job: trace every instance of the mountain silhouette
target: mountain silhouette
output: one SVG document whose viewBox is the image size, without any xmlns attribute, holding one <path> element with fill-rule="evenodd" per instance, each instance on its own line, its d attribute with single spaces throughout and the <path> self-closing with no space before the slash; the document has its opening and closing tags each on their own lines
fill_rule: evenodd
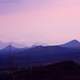
<svg viewBox="0 0 80 80">
<path fill-rule="evenodd" d="M 0 41 L 0 49 L 6 48 L 7 46 L 11 45 L 16 48 L 26 48 L 24 47 L 28 48 L 25 44 L 12 42 L 6 42 Z"/>
<path fill-rule="evenodd" d="M 80 64 L 75 63 L 77 62 L 71 61 L 62 61 L 64 62 L 60 62 L 55 64 L 52 64 L 54 63 L 42 66 L 34 66 L 36 67 L 32 66 L 30 69 L 30 67 L 26 69 L 26 68 L 19 69 L 17 68 L 13 70 L 15 71 L 10 71 L 6 72 L 4 71 L 1 73 L 0 71 L 0 80 L 80 80 Z"/>
<path fill-rule="evenodd" d="M 6 48 L 0 49 L 0 72 L 5 70 L 14 70 L 14 69 L 16 70 L 14 74 L 16 73 L 15 77 L 19 78 L 14 80 L 23 80 L 23 79 L 26 80 L 61 80 L 59 79 L 64 80 L 80 80 L 80 53 L 80 42 L 76 40 L 73 40 L 69 42 L 62 45 L 60 45 L 54 46 L 56 45 L 51 46 L 47 45 L 49 46 L 45 46 L 39 45 L 41 46 L 36 46 L 29 48 L 17 48 L 10 44 L 5 47 Z M 3 79 L 1 78 L 5 78 L 1 76 L 3 73 L 2 74 L 0 73 L 0 79 L 3 80 L 13 80 L 11 79 Z M 30 70 L 26 70 L 30 72 L 29 73 L 25 72 L 25 70 L 23 69 L 28 69 Z M 66 78 L 67 79 L 62 79 L 61 76 Z M 20 72 L 16 71 L 18 70 L 21 70 Z M 25 76 L 26 79 L 24 79 L 24 77 Z M 30 77 L 30 79 L 27 79 L 28 78 Z M 23 75 L 24 73 L 24 76 L 22 76 Z M 27 73 L 27 78 L 26 76 Z M 19 77 L 22 77 L 22 79 L 21 78 Z M 24 70 L 23 72 L 22 70 L 23 70 Z M 3 75 L 5 76 L 5 74 Z M 79 79 L 77 79 L 78 77 Z M 64 62 L 65 61 L 67 62 Z M 34 79 L 31 79 L 32 78 Z M 58 79 L 55 79 L 56 78 Z"/>
<path fill-rule="evenodd" d="M 26 66 L 30 66 L 35 65 L 33 66 L 38 65 L 44 65 L 52 63 L 54 63 L 67 60 L 72 60 L 77 62 L 80 63 L 80 49 L 69 48 L 65 47 L 57 46 L 48 46 L 44 47 L 42 46 L 38 46 L 33 48 L 27 49 L 26 49 L 16 54 L 16 61 L 18 66 L 24 66 L 22 67 Z"/>
<path fill-rule="evenodd" d="M 31 76 L 33 80 L 61 80 L 59 79 L 64 80 L 80 80 L 80 65 L 72 61 L 62 61 L 64 62 L 60 62 L 55 64 L 50 64 L 46 66 L 44 66 L 36 67 L 32 68 L 32 72 L 33 74 Z M 36 76 L 37 76 L 37 77 L 36 78 Z"/>
<path fill-rule="evenodd" d="M 17 48 L 12 45 L 8 45 L 4 48 L 0 50 L 6 51 L 10 51 L 8 52 L 13 51 L 19 49 Z"/>
<path fill-rule="evenodd" d="M 62 46 L 62 47 L 75 48 L 80 48 L 80 42 L 77 40 L 73 40 L 71 41 L 70 41 L 60 46 Z"/>
<path fill-rule="evenodd" d="M 0 49 L 5 48 L 8 44 L 8 43 L 0 41 Z"/>
<path fill-rule="evenodd" d="M 58 62 L 66 60 L 72 60 L 77 62 L 80 63 L 80 50 L 78 44 L 79 46 L 79 42 L 75 40 L 71 41 L 63 45 L 68 45 L 66 44 L 70 45 L 66 47 L 60 46 L 62 45 L 54 46 L 37 46 L 29 48 L 17 48 L 11 45 L 9 45 L 6 47 L 0 50 L 0 64 L 3 64 L 1 65 L 0 66 L 4 67 L 3 66 L 6 68 L 6 65 L 9 65 L 5 63 L 10 63 L 7 61 L 11 61 L 12 59 L 10 58 L 14 56 L 15 58 L 15 62 L 13 63 L 16 63 L 17 67 L 23 67 L 30 66 L 35 65 L 33 66 L 38 65 L 44 65 Z M 75 47 L 73 49 L 72 45 L 73 46 Z M 70 46 L 71 44 L 72 46 Z M 77 46 L 74 46 L 75 45 Z"/>
</svg>

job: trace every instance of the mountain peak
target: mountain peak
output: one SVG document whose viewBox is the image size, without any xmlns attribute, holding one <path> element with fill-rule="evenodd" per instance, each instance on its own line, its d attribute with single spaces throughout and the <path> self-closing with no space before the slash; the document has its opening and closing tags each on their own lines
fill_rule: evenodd
<svg viewBox="0 0 80 80">
<path fill-rule="evenodd" d="M 80 45 L 80 42 L 77 40 L 73 40 L 67 43 L 79 43 Z"/>
<path fill-rule="evenodd" d="M 75 48 L 80 48 L 80 42 L 77 40 L 74 40 L 70 41 L 62 45 L 62 47 Z"/>
<path fill-rule="evenodd" d="M 3 47 L 3 50 L 8 51 L 13 50 L 13 51 L 17 49 L 17 48 L 11 45 L 7 45 L 4 49 Z"/>
<path fill-rule="evenodd" d="M 11 45 L 9 45 L 5 48 L 15 48 Z"/>
</svg>

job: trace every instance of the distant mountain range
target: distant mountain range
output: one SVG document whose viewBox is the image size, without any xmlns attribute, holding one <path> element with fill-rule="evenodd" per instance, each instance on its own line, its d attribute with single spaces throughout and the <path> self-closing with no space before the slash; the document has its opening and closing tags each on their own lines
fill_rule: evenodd
<svg viewBox="0 0 80 80">
<path fill-rule="evenodd" d="M 49 46 L 42 46 L 42 45 L 29 48 L 20 48 L 14 47 L 11 45 L 9 45 L 4 48 L 0 50 L 0 68 L 6 68 L 15 66 L 18 67 L 25 67 L 35 65 L 33 66 L 44 65 L 54 63 L 67 60 L 76 61 L 78 63 L 80 63 L 80 42 L 76 40 L 73 40 L 69 42 L 62 45 L 59 45 L 55 46 L 57 45 Z"/>
<path fill-rule="evenodd" d="M 15 47 L 17 48 L 21 48 L 28 47 L 26 45 L 18 43 L 12 42 L 8 43 L 10 42 L 4 42 L 0 41 L 0 49 L 6 48 L 6 47 L 10 45 Z"/>
<path fill-rule="evenodd" d="M 10 42 L 10 43 L 9 42 L 2 42 L 2 41 L 0 41 L 0 49 L 2 49 L 5 48 L 11 45 L 11 47 L 14 47 L 14 48 L 25 48 L 26 47 L 27 48 L 27 45 L 21 44 L 20 43 Z M 78 40 L 73 40 L 61 45 L 57 45 L 62 47 L 68 47 L 68 48 L 79 48 L 80 47 L 80 42 Z M 47 46 L 47 44 L 40 44 L 40 43 L 38 44 L 39 43 L 32 45 L 32 47 L 36 47 L 36 46 Z M 28 48 L 30 48 L 29 46 Z M 52 45 L 55 46 L 55 45 Z M 40 44 L 40 45 L 39 44 Z"/>
<path fill-rule="evenodd" d="M 80 48 L 80 42 L 76 40 L 71 40 L 73 41 L 70 41 L 60 46 L 62 46 L 62 47 L 75 48 Z"/>
</svg>

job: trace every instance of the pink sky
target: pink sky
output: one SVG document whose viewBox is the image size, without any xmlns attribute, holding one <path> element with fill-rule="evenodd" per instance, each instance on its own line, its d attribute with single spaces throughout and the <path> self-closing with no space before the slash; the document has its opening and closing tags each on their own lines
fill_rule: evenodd
<svg viewBox="0 0 80 80">
<path fill-rule="evenodd" d="M 56 44 L 61 44 L 67 41 L 74 39 L 76 39 L 80 40 L 80 0 L 40 0 L 42 1 L 38 0 L 15 0 L 15 2 L 10 2 L 10 0 L 4 0 L 4 2 L 0 3 L 0 35 L 0 40 L 7 42 L 16 42 L 21 43 L 23 42 L 27 44 L 28 45 L 30 45 L 34 43 L 39 43 Z M 1 1 L 3 0 L 0 0 Z"/>
</svg>

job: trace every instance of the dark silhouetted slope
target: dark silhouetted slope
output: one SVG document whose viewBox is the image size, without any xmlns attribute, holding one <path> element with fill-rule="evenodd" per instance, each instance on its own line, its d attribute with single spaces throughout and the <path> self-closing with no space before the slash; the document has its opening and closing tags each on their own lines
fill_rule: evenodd
<svg viewBox="0 0 80 80">
<path fill-rule="evenodd" d="M 30 67 L 27 69 L 24 68 L 20 69 L 16 69 L 13 71 L 9 71 L 7 72 L 3 71 L 5 72 L 0 72 L 0 80 L 80 80 L 80 65 L 72 61 L 62 61 L 64 62 L 60 62 L 55 64 L 51 64 L 43 66 L 34 67 Z"/>
<path fill-rule="evenodd" d="M 66 61 L 58 63 L 55 64 L 51 64 L 47 66 L 43 66 L 34 68 L 32 68 L 32 76 L 33 78 L 31 79 L 38 80 L 36 79 L 41 80 L 79 80 L 80 78 L 80 65 L 72 61 Z"/>
</svg>

